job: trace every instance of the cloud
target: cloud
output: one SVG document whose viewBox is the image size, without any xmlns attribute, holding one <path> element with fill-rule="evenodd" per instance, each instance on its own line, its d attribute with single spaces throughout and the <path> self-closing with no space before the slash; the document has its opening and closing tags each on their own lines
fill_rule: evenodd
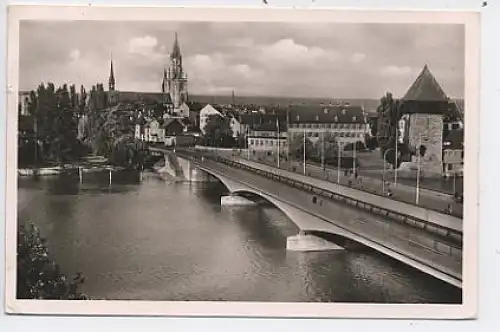
<svg viewBox="0 0 500 332">
<path fill-rule="evenodd" d="M 354 63 L 358 63 L 363 61 L 366 57 L 367 56 L 363 53 L 355 52 L 357 53 L 352 54 L 350 58 L 350 61 Z"/>
<path fill-rule="evenodd" d="M 381 68 L 380 73 L 385 76 L 407 76 L 413 73 L 413 71 L 411 67 L 407 66 L 402 66 L 388 65 L 390 66 L 385 66 Z"/>
<path fill-rule="evenodd" d="M 339 54 L 334 50 L 321 48 L 314 46 L 311 47 L 296 43 L 293 39 L 287 38 L 289 39 L 282 39 L 270 45 L 261 46 L 259 58 L 268 63 L 272 66 L 281 64 L 284 65 L 311 65 L 321 61 L 333 61 L 339 59 Z"/>
<path fill-rule="evenodd" d="M 155 53 L 155 48 L 158 44 L 157 38 L 148 35 L 143 37 L 136 37 L 131 39 L 128 44 L 128 52 L 132 54 L 136 54 L 146 56 L 148 56 Z"/>
<path fill-rule="evenodd" d="M 32 89 L 43 81 L 53 80 L 58 83 L 82 83 L 87 87 L 98 82 L 106 82 L 109 74 L 109 56 L 112 51 L 118 88 L 122 90 L 159 91 L 163 69 L 169 66 L 168 54 L 174 40 L 174 32 L 178 31 L 184 67 L 189 79 L 189 92 L 193 95 L 234 89 L 238 95 L 268 95 L 346 98 L 377 98 L 387 90 L 397 95 L 404 92 L 427 62 L 438 81 L 450 96 L 464 96 L 464 28 L 457 25 L 443 24 L 369 24 L 246 22 L 89 22 L 85 21 L 65 22 L 40 22 L 28 21 L 20 25 L 19 76 L 21 89 Z"/>
<path fill-rule="evenodd" d="M 70 53 L 70 57 L 72 61 L 76 61 L 80 59 L 80 53 L 79 49 L 73 49 Z"/>
</svg>

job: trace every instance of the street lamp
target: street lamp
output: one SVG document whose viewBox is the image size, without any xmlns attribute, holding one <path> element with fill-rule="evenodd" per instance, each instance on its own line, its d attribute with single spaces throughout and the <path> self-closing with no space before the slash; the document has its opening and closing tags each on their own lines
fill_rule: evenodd
<svg viewBox="0 0 500 332">
<path fill-rule="evenodd" d="M 419 137 L 419 145 L 417 153 L 418 153 L 417 167 L 416 194 L 416 203 L 418 206 L 419 202 L 420 182 L 421 162 L 421 151 L 420 151 L 422 144 L 422 135 L 420 132 Z"/>
</svg>

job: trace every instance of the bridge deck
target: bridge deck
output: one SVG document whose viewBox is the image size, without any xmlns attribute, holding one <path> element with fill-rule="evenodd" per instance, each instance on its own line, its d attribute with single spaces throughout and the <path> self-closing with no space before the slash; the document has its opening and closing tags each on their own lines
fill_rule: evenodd
<svg viewBox="0 0 500 332">
<path fill-rule="evenodd" d="M 437 250 L 440 242 L 434 242 L 434 246 L 426 246 L 421 244 L 426 237 L 432 240 L 431 234 L 413 229 L 408 232 L 408 228 L 391 222 L 387 220 L 379 220 L 369 213 L 355 209 L 339 209 L 338 203 L 328 200 L 322 200 L 321 205 L 312 203 L 311 194 L 297 188 L 293 188 L 283 183 L 273 181 L 263 176 L 236 168 L 210 160 L 206 159 L 202 163 L 199 159 L 197 162 L 201 168 L 241 183 L 257 191 L 261 191 L 276 199 L 299 208 L 315 216 L 345 229 L 359 236 L 373 241 L 394 252 L 402 255 L 428 267 L 436 270 L 458 281 L 455 285 L 461 284 L 462 272 L 462 253 L 460 248 L 450 248 L 450 252 L 446 254 Z M 302 225 L 305 230 L 307 226 Z"/>
</svg>

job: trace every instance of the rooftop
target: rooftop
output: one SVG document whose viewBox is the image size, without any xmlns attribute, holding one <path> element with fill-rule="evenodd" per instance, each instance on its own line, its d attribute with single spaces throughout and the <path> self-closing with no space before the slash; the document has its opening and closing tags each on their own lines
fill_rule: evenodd
<svg viewBox="0 0 500 332">
<path fill-rule="evenodd" d="M 291 106 L 289 113 L 289 123 L 342 123 L 365 124 L 365 115 L 361 107 L 357 106 L 322 106 L 298 105 L 296 106 Z"/>
<path fill-rule="evenodd" d="M 421 72 L 414 82 L 410 87 L 402 99 L 405 101 L 442 101 L 440 102 L 449 101 L 447 96 L 433 75 L 430 71 L 427 65 L 425 65 Z"/>
</svg>

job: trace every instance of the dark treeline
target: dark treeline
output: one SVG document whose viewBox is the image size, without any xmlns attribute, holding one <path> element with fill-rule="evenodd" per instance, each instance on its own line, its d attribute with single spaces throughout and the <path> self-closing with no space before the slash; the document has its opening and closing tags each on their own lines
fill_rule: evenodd
<svg viewBox="0 0 500 332">
<path fill-rule="evenodd" d="M 78 94 L 74 85 L 69 87 L 65 84 L 56 88 L 53 83 L 41 84 L 36 91 L 31 91 L 28 103 L 28 116 L 19 120 L 21 134 L 19 141 L 19 164 L 37 164 L 51 162 L 58 164 L 74 160 L 86 153 L 84 145 L 77 139 L 78 121 L 78 113 L 83 111 L 85 104 L 85 99 Z"/>
<path fill-rule="evenodd" d="M 81 86 L 78 94 L 75 85 L 64 85 L 57 87 L 52 83 L 41 83 L 36 90 L 31 91 L 27 103 L 28 116 L 19 116 L 19 133 L 18 158 L 20 166 L 27 165 L 60 164 L 72 162 L 84 156 L 91 154 L 107 157 L 111 163 L 122 166 L 137 168 L 144 150 L 143 145 L 134 140 L 134 119 L 131 115 L 140 106 L 136 105 L 123 106 L 121 110 L 110 108 L 108 94 L 104 90 L 103 84 L 97 84 L 92 87 L 89 93 Z"/>
</svg>

